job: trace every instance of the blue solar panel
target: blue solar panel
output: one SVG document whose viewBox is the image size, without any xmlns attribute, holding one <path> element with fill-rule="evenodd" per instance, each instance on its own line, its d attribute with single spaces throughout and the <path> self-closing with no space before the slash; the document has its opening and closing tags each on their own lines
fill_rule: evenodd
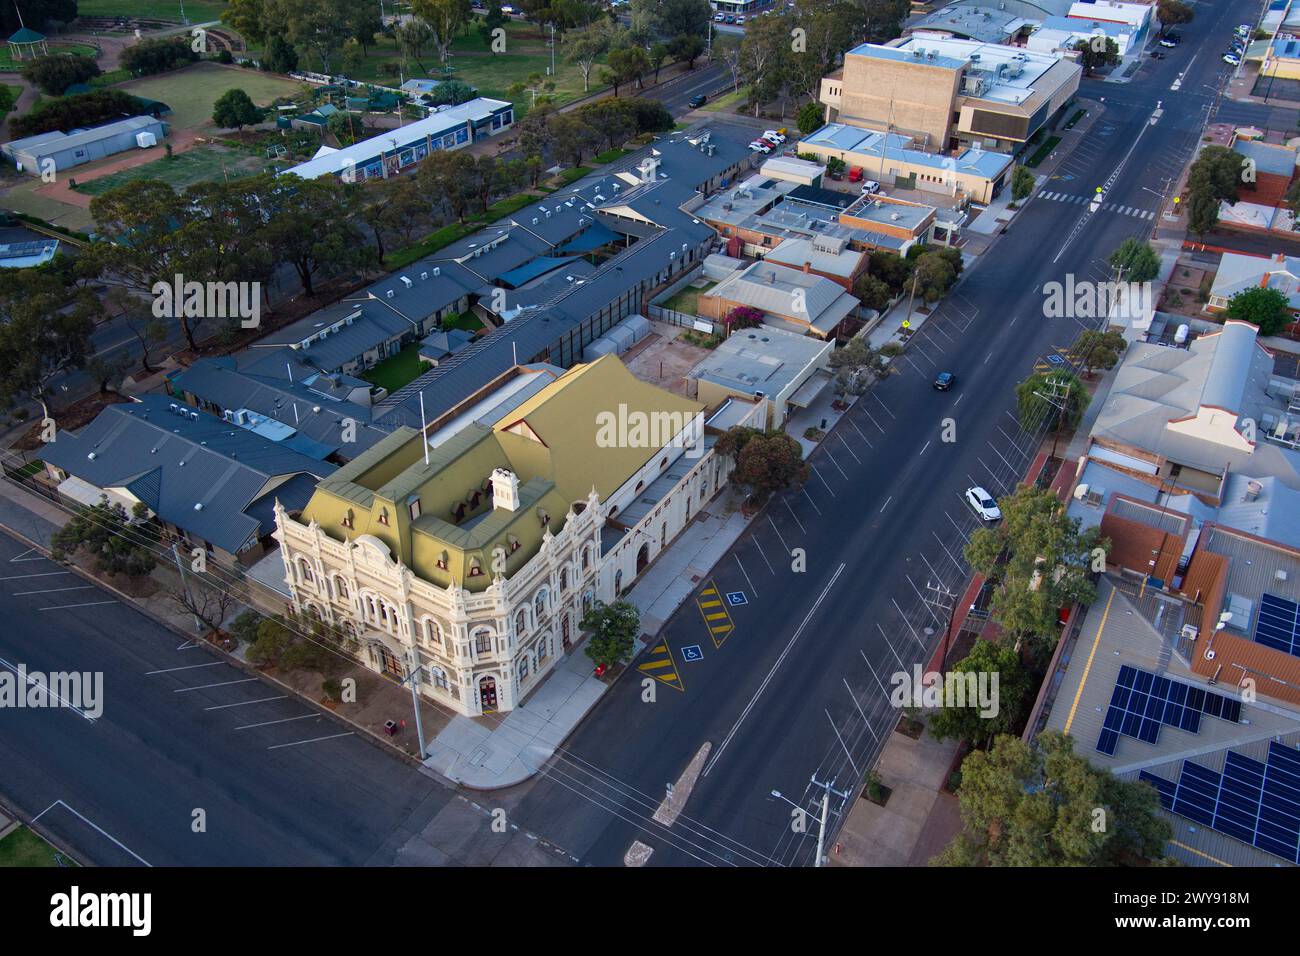
<svg viewBox="0 0 1300 956">
<path fill-rule="evenodd" d="M 1261 598 L 1259 613 L 1257 617 L 1254 637 L 1255 641 L 1264 645 L 1300 657 L 1300 607 L 1295 602 L 1266 593 Z"/>
<path fill-rule="evenodd" d="M 1175 680 L 1127 665 L 1122 665 L 1096 746 L 1097 751 L 1108 756 L 1114 756 L 1120 734 L 1151 744 L 1157 743 L 1161 724 L 1198 734 L 1202 712 L 1233 723 L 1240 721 L 1240 702 Z"/>
<path fill-rule="evenodd" d="M 1162 805 L 1165 809 L 1235 838 L 1294 863 L 1300 864 L 1300 751 L 1271 741 L 1265 763 L 1229 750 L 1221 775 L 1191 761 L 1184 761 L 1177 784 L 1143 770 L 1138 778 L 1157 788 Z"/>
</svg>

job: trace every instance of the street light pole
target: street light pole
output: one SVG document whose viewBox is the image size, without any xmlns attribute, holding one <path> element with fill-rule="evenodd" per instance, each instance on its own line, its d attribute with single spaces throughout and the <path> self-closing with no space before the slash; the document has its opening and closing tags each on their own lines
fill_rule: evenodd
<svg viewBox="0 0 1300 956">
<path fill-rule="evenodd" d="M 409 675 L 401 682 L 410 684 L 414 716 L 418 741 L 420 759 L 423 760 L 426 756 L 426 748 L 420 712 L 420 703 L 417 688 L 419 680 L 419 674 L 424 665 L 419 663 L 417 653 L 413 647 L 408 652 L 408 665 Z"/>
<path fill-rule="evenodd" d="M 814 775 L 811 779 L 812 785 L 824 789 L 818 837 L 817 854 L 814 867 L 821 868 L 824 864 L 824 849 L 829 810 L 829 797 L 833 794 L 842 799 L 848 800 L 850 793 L 833 790 L 834 779 L 827 782 L 818 781 Z"/>
</svg>

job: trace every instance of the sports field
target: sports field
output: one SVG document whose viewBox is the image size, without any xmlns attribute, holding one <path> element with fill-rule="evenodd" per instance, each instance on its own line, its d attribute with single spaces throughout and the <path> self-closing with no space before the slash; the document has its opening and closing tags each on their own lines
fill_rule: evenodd
<svg viewBox="0 0 1300 956">
<path fill-rule="evenodd" d="M 182 3 L 178 0 L 79 0 L 77 7 L 79 15 L 91 17 L 139 17 L 174 20 L 179 22 Z M 225 0 L 184 0 L 183 6 L 186 17 L 193 23 L 217 20 L 227 4 Z"/>
<path fill-rule="evenodd" d="M 240 178 L 278 167 L 264 159 L 218 145 L 199 145 L 174 156 L 116 172 L 84 183 L 78 182 L 78 192 L 97 196 L 136 180 L 151 179 L 166 182 L 178 191 L 198 182 Z"/>
<path fill-rule="evenodd" d="M 176 71 L 122 83 L 114 87 L 145 98 L 159 100 L 169 105 L 173 113 L 163 119 L 177 129 L 197 129 L 210 124 L 213 105 L 222 94 L 232 88 L 242 88 L 257 105 L 265 106 L 278 96 L 289 95 L 302 88 L 304 84 L 245 68 L 225 66 L 210 62 L 202 62 Z"/>
</svg>

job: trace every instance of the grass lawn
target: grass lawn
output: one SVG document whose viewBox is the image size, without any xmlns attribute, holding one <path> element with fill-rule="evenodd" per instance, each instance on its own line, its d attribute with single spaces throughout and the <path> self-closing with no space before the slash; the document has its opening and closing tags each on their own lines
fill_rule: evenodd
<svg viewBox="0 0 1300 956">
<path fill-rule="evenodd" d="M 0 841 L 0 867 L 56 867 L 55 849 L 36 834 L 24 826 L 22 826 Z"/>
<path fill-rule="evenodd" d="M 743 86 L 740 90 L 723 94 L 707 102 L 701 107 L 701 111 L 735 111 L 744 107 L 748 97 L 748 89 Z"/>
<path fill-rule="evenodd" d="M 477 316 L 471 313 L 463 313 L 453 317 L 447 317 L 442 320 L 444 329 L 459 329 L 473 333 L 477 332 L 483 328 L 483 323 Z"/>
<path fill-rule="evenodd" d="M 545 77 L 551 61 L 547 34 L 534 24 L 513 20 L 505 24 L 507 53 L 492 54 L 473 25 L 453 42 L 449 64 L 452 70 L 450 75 L 478 89 L 481 95 L 504 100 L 512 100 L 506 91 L 514 83 L 526 83 L 529 75 L 538 74 L 555 83 L 553 94 L 561 104 L 584 95 L 582 75 L 577 66 L 565 62 L 562 39 L 556 51 L 556 74 L 552 77 Z M 363 61 L 360 69 L 348 75 L 351 79 L 397 86 L 397 78 L 380 73 L 381 64 L 397 62 L 400 58 L 393 42 L 380 36 L 380 42 Z M 432 48 L 425 51 L 417 63 L 410 64 L 408 78 L 420 76 L 447 77 Z M 527 93 L 515 99 L 516 122 L 528 112 L 532 97 Z M 598 67 L 592 70 L 591 93 L 606 87 L 597 79 Z"/>
<path fill-rule="evenodd" d="M 691 315 L 698 315 L 698 300 L 701 295 L 713 287 L 716 283 L 710 282 L 705 286 L 699 289 L 689 285 L 680 290 L 661 305 L 665 308 Z"/>
<path fill-rule="evenodd" d="M 1045 160 L 1061 141 L 1061 137 L 1057 136 L 1049 136 L 1023 164 L 1034 169 Z"/>
<path fill-rule="evenodd" d="M 36 189 L 43 185 L 39 177 L 26 176 L 0 196 L 0 202 L 5 208 L 38 218 L 73 231 L 87 231 L 93 228 L 93 221 L 88 208 L 67 204 L 36 193 Z"/>
<path fill-rule="evenodd" d="M 230 88 L 242 88 L 256 104 L 266 105 L 279 96 L 290 95 L 303 88 L 305 84 L 249 69 L 224 66 L 210 62 L 202 62 L 176 71 L 131 81 L 114 87 L 144 98 L 162 100 L 174 111 L 163 119 L 175 129 L 195 129 L 205 126 L 211 127 L 211 115 L 215 101 Z"/>
<path fill-rule="evenodd" d="M 20 86 L 12 84 L 4 84 L 10 92 L 10 102 L 16 102 L 21 93 L 23 88 Z M 0 113 L 0 119 L 7 115 L 11 108 L 5 109 L 3 113 Z"/>
<path fill-rule="evenodd" d="M 419 359 L 419 344 L 413 344 L 404 348 L 397 354 L 389 357 L 360 376 L 371 383 L 384 387 L 391 393 L 407 384 L 433 366 Z"/>
<path fill-rule="evenodd" d="M 170 159 L 164 157 L 149 163 L 114 173 L 86 182 L 78 182 L 78 192 L 97 196 L 136 180 L 154 179 L 166 182 L 178 191 L 199 182 L 219 180 L 226 176 L 233 179 L 276 168 L 275 164 L 256 156 L 215 145 L 197 146 Z"/>
<path fill-rule="evenodd" d="M 88 44 L 62 43 L 51 41 L 48 45 L 50 53 L 65 53 L 83 56 L 96 56 L 97 50 Z M 8 46 L 0 47 L 0 72 L 20 72 L 25 61 L 14 60 Z"/>
<path fill-rule="evenodd" d="M 79 0 L 77 10 L 80 15 L 90 17 L 142 17 L 180 21 L 180 0 Z M 185 16 L 193 23 L 217 20 L 227 5 L 225 0 L 184 0 Z"/>
</svg>

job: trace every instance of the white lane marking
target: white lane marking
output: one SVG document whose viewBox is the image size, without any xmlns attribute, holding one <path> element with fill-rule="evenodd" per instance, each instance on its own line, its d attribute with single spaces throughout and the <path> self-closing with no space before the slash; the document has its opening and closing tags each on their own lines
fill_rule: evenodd
<svg viewBox="0 0 1300 956">
<path fill-rule="evenodd" d="M 231 685 L 253 682 L 258 678 L 243 679 L 216 683 L 191 687 L 175 689 L 172 693 L 180 693 Z"/>
<path fill-rule="evenodd" d="M 91 589 L 95 587 L 94 585 L 86 585 L 82 586 L 72 586 L 68 587 L 27 591 L 28 592 L 14 592 L 13 596 L 24 596 L 37 594 L 56 593 L 70 591 Z"/>
<path fill-rule="evenodd" d="M 203 664 L 182 666 L 157 670 L 146 672 L 145 676 L 149 676 L 183 670 L 220 666 L 225 663 L 223 660 Z"/>
<path fill-rule="evenodd" d="M 54 571 L 50 572 L 46 572 L 0 577 L 0 580 L 12 580 L 39 577 L 48 576 L 53 576 L 70 574 L 70 571 Z"/>
<path fill-rule="evenodd" d="M 279 700 L 287 699 L 287 695 L 280 695 L 271 697 L 233 703 L 205 707 L 204 710 L 208 711 L 231 708 Z"/>
<path fill-rule="evenodd" d="M 322 715 L 318 713 L 309 714 L 275 720 L 267 721 L 247 725 L 243 725 L 233 728 L 237 731 L 246 729 L 250 729 L 306 719 L 315 718 L 319 719 Z"/>
<path fill-rule="evenodd" d="M 724 752 L 757 702 L 762 693 L 770 683 L 814 615 L 846 567 L 846 563 L 841 563 L 809 610 L 756 691 L 724 739 L 712 755 L 701 775 L 706 777 Z"/>
<path fill-rule="evenodd" d="M 932 442 L 928 440 L 918 454 L 918 457 L 924 454 Z"/>
<path fill-rule="evenodd" d="M 35 676 L 28 673 L 25 680 L 28 685 L 38 685 L 43 686 L 47 695 L 56 700 L 65 707 L 72 710 L 89 722 L 96 723 L 96 718 L 92 717 L 81 708 L 66 700 L 55 691 L 46 683 L 37 680 Z M 19 672 L 18 666 L 0 658 L 0 665 L 18 676 Z"/>
<path fill-rule="evenodd" d="M 892 496 L 891 494 L 882 505 L 880 509 L 880 513 L 883 513 L 888 506 L 892 500 Z"/>
<path fill-rule="evenodd" d="M 790 551 L 789 547 L 769 513 L 767 517 L 783 547 L 787 553 Z M 801 532 L 803 530 L 802 525 L 800 525 Z M 794 516 L 792 509 L 791 511 L 792 516 Z M 796 516 L 796 524 L 798 520 Z M 787 508 L 789 507 L 787 502 Z"/>
<path fill-rule="evenodd" d="M 67 605 L 50 606 L 38 608 L 39 611 L 43 611 L 78 608 L 105 605 L 119 603 L 111 600 L 107 601 L 90 602 Z"/>
<path fill-rule="evenodd" d="M 819 517 L 822 516 L 822 513 L 806 490 L 806 488 L 800 488 L 804 495 L 817 513 Z"/>
<path fill-rule="evenodd" d="M 270 750 L 296 746 L 353 735 L 353 732 L 345 732 L 339 734 L 331 735 L 304 740 L 270 746 L 266 749 Z"/>
<path fill-rule="evenodd" d="M 757 594 L 758 589 L 754 585 L 738 555 L 733 552 L 733 556 L 740 567 L 747 583 L 752 591 L 753 591 Z"/>
<path fill-rule="evenodd" d="M 72 813 L 85 823 L 90 826 L 121 849 L 126 852 L 147 867 L 153 867 L 150 863 L 138 854 L 133 851 L 120 841 L 60 799 L 56 801 L 32 819 L 34 823 L 56 806 L 60 806 Z"/>
</svg>

